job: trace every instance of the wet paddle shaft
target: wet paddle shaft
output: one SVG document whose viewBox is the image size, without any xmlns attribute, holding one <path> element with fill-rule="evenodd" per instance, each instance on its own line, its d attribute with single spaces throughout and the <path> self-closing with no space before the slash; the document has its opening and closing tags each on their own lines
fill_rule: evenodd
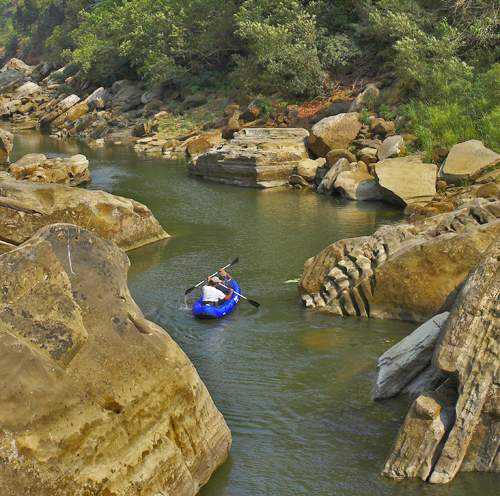
<svg viewBox="0 0 500 496">
<path fill-rule="evenodd" d="M 206 279 L 205 279 L 194 286 L 189 288 L 185 291 L 185 295 L 187 295 L 195 289 L 202 284 L 206 282 Z M 219 270 L 223 270 L 230 266 L 235 264 L 239 261 L 239 257 L 236 257 L 231 263 L 225 266 L 221 269 Z M 218 271 L 208 277 L 212 277 L 216 275 L 219 271 Z"/>
<path fill-rule="evenodd" d="M 257 302 L 248 298 L 247 298 L 241 294 L 233 290 L 234 294 L 235 294 L 246 300 L 251 304 L 257 308 L 261 305 Z M 230 288 L 229 288 L 223 284 L 221 283 L 217 284 L 227 289 L 232 289 Z"/>
</svg>

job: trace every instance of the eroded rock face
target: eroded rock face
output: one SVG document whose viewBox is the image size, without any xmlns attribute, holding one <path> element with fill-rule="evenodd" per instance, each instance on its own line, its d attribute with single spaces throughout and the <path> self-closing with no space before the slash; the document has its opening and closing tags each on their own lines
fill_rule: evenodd
<svg viewBox="0 0 500 496">
<path fill-rule="evenodd" d="M 278 128 L 272 129 L 254 128 L 244 130 L 236 134 L 229 143 L 209 150 L 202 155 L 190 161 L 187 166 L 190 173 L 214 181 L 241 186 L 266 188 L 285 185 L 288 180 L 293 169 L 302 161 L 309 157 L 305 142 L 308 135 L 307 130 L 298 128 Z"/>
<path fill-rule="evenodd" d="M 0 238 L 7 242 L 18 245 L 29 239 L 41 228 L 51 224 L 62 222 L 74 224 L 85 228 L 106 239 L 110 239 L 123 249 L 128 250 L 169 237 L 147 207 L 133 200 L 116 196 L 100 191 L 90 191 L 57 184 L 47 184 L 23 181 L 0 177 L 0 191 L 5 199 L 15 206 L 34 211 L 39 213 L 28 214 L 24 211 L 0 205 Z"/>
<path fill-rule="evenodd" d="M 0 373 L 1 377 L 0 442 L 0 483 L 3 495 L 36 494 L 40 496 L 85 495 L 148 496 L 152 494 L 194 495 L 227 456 L 231 441 L 230 432 L 190 361 L 164 330 L 146 320 L 128 291 L 126 277 L 129 261 L 125 254 L 113 244 L 83 229 L 67 224 L 57 224 L 45 228 L 23 245 L 0 257 Z"/>
<path fill-rule="evenodd" d="M 432 483 L 446 483 L 452 480 L 459 470 L 500 472 L 498 432 L 500 425 L 500 390 L 499 385 L 500 357 L 499 318 L 500 270 L 500 237 L 498 237 L 478 260 L 468 277 L 441 331 L 431 362 L 449 378 L 436 392 L 417 398 L 398 435 L 382 474 L 392 477 L 419 477 Z"/>
<path fill-rule="evenodd" d="M 309 307 L 323 307 L 334 314 L 343 315 L 399 319 L 424 323 L 439 311 L 449 309 L 461 284 L 480 255 L 500 233 L 500 202 L 477 199 L 448 214 L 439 215 L 415 223 L 382 227 L 371 236 L 360 237 L 336 242 L 306 262 L 299 284 L 299 291 L 303 303 Z"/>
</svg>

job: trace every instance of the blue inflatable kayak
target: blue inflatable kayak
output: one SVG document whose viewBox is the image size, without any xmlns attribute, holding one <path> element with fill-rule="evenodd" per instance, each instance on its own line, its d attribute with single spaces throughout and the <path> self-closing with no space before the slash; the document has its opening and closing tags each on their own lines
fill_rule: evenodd
<svg viewBox="0 0 500 496">
<path fill-rule="evenodd" d="M 202 297 L 199 298 L 194 305 L 192 310 L 195 317 L 202 319 L 215 319 L 223 317 L 229 314 L 236 306 L 240 298 L 236 293 L 233 293 L 232 297 L 220 306 L 218 307 L 214 307 L 210 305 L 202 305 Z M 240 289 L 236 281 L 233 278 L 233 290 L 238 293 L 240 293 Z"/>
</svg>

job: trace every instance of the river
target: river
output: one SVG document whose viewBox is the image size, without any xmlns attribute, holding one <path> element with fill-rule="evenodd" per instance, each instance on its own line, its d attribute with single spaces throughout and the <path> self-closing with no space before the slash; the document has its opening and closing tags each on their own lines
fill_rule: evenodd
<svg viewBox="0 0 500 496">
<path fill-rule="evenodd" d="M 373 233 L 382 224 L 402 221 L 401 211 L 379 202 L 354 202 L 286 188 L 263 190 L 240 188 L 208 182 L 188 176 L 184 160 L 170 160 L 137 155 L 130 145 L 107 144 L 102 148 L 90 148 L 79 141 L 58 141 L 34 132 L 17 133 L 11 158 L 13 162 L 28 152 L 67 156 L 82 152 L 89 159 L 93 180 L 87 187 L 134 199 L 148 206 L 172 238 L 127 253 L 131 262 L 128 280 L 130 291 L 147 318 L 165 329 L 190 358 L 230 427 L 234 439 L 229 458 L 200 492 L 200 496 L 286 496 L 437 495 L 442 496 L 498 495 L 500 476 L 491 474 L 459 474 L 451 484 L 436 487 L 416 480 L 397 482 L 380 476 L 381 469 L 410 404 L 406 398 L 371 403 L 369 395 L 378 356 L 413 330 L 416 325 L 397 321 L 338 317 L 307 309 L 299 303 L 297 284 L 285 282 L 299 278 L 304 262 L 337 240 Z M 236 258 L 240 261 L 227 270 L 240 283 L 242 294 L 260 303 L 258 309 L 242 299 L 233 313 L 219 321 L 195 321 L 190 308 L 200 293 L 194 290 L 185 300 L 184 291 Z"/>
</svg>

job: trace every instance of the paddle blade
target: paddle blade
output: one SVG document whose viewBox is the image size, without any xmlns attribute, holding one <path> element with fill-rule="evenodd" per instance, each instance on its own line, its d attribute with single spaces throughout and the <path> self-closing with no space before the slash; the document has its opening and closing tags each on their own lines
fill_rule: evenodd
<svg viewBox="0 0 500 496">
<path fill-rule="evenodd" d="M 249 303 L 257 308 L 260 306 L 260 303 L 257 302 L 247 298 L 247 300 Z"/>
<path fill-rule="evenodd" d="M 233 265 L 239 262 L 239 257 L 236 257 L 231 263 L 230 265 Z"/>
<path fill-rule="evenodd" d="M 185 292 L 185 295 L 187 295 L 193 291 L 196 287 L 192 287 L 188 288 Z"/>
</svg>

